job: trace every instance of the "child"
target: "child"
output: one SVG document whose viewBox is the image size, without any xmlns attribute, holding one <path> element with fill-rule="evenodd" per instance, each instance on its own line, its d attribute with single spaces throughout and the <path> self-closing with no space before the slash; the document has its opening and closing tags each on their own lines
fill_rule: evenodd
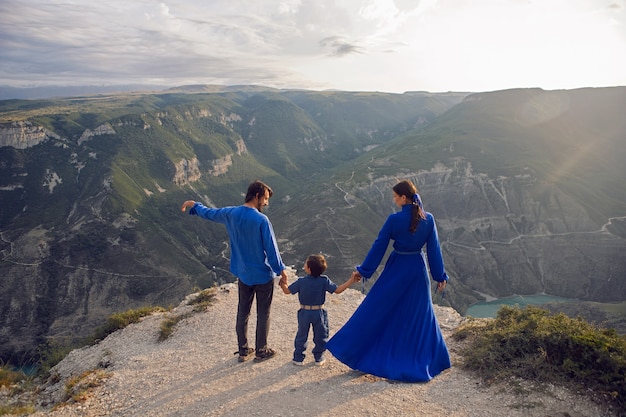
<svg viewBox="0 0 626 417">
<path fill-rule="evenodd" d="M 349 280 L 339 286 L 332 282 L 326 275 L 322 275 L 326 269 L 327 264 L 323 254 L 309 255 L 304 266 L 307 276 L 298 278 L 295 282 L 288 286 L 286 281 L 282 280 L 278 283 L 285 294 L 298 294 L 300 305 L 298 312 L 298 328 L 294 343 L 295 350 L 292 361 L 294 365 L 302 366 L 306 351 L 309 328 L 313 326 L 313 339 L 315 346 L 312 351 L 316 365 L 320 366 L 326 363 L 323 354 L 326 349 L 325 345 L 329 337 L 329 329 L 327 312 L 324 307 L 326 292 L 340 294 L 351 285 L 361 279 L 355 271 L 351 276 Z"/>
</svg>

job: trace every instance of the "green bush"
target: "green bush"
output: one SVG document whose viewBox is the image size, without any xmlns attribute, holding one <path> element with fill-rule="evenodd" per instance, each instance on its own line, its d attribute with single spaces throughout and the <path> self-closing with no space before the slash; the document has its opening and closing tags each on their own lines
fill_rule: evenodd
<svg viewBox="0 0 626 417">
<path fill-rule="evenodd" d="M 14 371 L 11 367 L 7 365 L 2 365 L 4 366 L 0 366 L 0 388 L 5 387 L 9 387 L 22 381 L 26 379 L 26 375 L 22 372 Z"/>
<path fill-rule="evenodd" d="M 581 319 L 572 319 L 562 314 L 552 314 L 547 310 L 532 306 L 523 307 L 501 307 L 495 320 L 471 319 L 456 330 L 454 338 L 468 342 L 462 353 L 464 359 L 463 366 L 477 372 L 486 380 L 501 380 L 507 377 L 518 377 L 535 381 L 559 383 L 581 391 L 593 393 L 595 399 L 608 400 L 619 409 L 626 409 L 626 337 L 618 335 L 614 329 L 601 329 Z"/>
<path fill-rule="evenodd" d="M 188 301 L 187 305 L 194 305 L 192 313 L 183 314 L 176 316 L 167 317 L 161 322 L 159 334 L 159 341 L 163 341 L 169 338 L 173 332 L 176 325 L 181 321 L 189 317 L 194 313 L 200 312 L 213 302 L 216 294 L 216 287 L 211 287 L 198 292 L 193 298 Z"/>
<path fill-rule="evenodd" d="M 161 307 L 150 306 L 124 312 L 112 314 L 106 321 L 104 325 L 96 329 L 92 338 L 92 343 L 103 339 L 110 334 L 116 331 L 124 328 L 130 324 L 135 323 L 140 321 L 140 319 L 157 311 L 166 311 Z"/>
<path fill-rule="evenodd" d="M 191 313 L 187 314 L 176 316 L 168 317 L 161 322 L 159 334 L 159 341 L 163 341 L 167 339 L 171 336 L 174 331 L 175 326 L 181 321 L 189 317 Z"/>
<path fill-rule="evenodd" d="M 11 397 L 16 396 L 15 400 L 4 403 L 0 401 L 0 416 L 9 415 L 27 415 L 34 412 L 34 407 L 28 399 L 16 397 L 21 393 L 32 388 L 32 379 L 21 371 L 15 371 L 12 366 L 0 363 L 0 389 Z"/>
<path fill-rule="evenodd" d="M 20 416 L 32 414 L 35 410 L 34 406 L 27 404 L 18 404 L 14 405 L 4 404 L 0 404 L 0 416 L 11 415 L 16 416 Z"/>
<path fill-rule="evenodd" d="M 163 307 L 150 306 L 119 313 L 115 313 L 108 317 L 103 325 L 97 328 L 92 335 L 80 340 L 54 341 L 46 341 L 38 346 L 38 356 L 37 363 L 40 374 L 46 374 L 58 363 L 62 360 L 73 350 L 88 345 L 93 344 L 103 339 L 110 334 L 127 326 L 132 323 L 139 322 L 141 318 L 149 315 L 157 311 L 165 311 Z"/>
<path fill-rule="evenodd" d="M 38 346 L 37 350 L 38 356 L 37 362 L 38 372 L 43 375 L 46 375 L 51 369 L 68 355 L 71 351 L 84 345 L 83 343 L 77 342 L 64 341 L 48 340 Z"/>
<path fill-rule="evenodd" d="M 194 305 L 194 311 L 197 312 L 202 310 L 212 303 L 215 297 L 217 291 L 216 287 L 212 287 L 203 290 L 198 293 L 195 297 L 188 302 L 188 305 Z"/>
</svg>

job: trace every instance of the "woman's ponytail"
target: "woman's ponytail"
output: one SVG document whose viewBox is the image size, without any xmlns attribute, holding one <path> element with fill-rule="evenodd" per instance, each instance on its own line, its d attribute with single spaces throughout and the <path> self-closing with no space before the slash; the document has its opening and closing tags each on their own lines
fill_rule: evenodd
<svg viewBox="0 0 626 417">
<path fill-rule="evenodd" d="M 410 231 L 415 232 L 417 228 L 417 224 L 418 224 L 420 220 L 425 219 L 425 214 L 423 209 L 423 205 L 420 197 L 417 192 L 412 195 L 412 217 Z"/>
<path fill-rule="evenodd" d="M 412 202 L 412 213 L 410 229 L 411 232 L 415 232 L 419 221 L 426 218 L 421 199 L 414 184 L 410 180 L 405 180 L 400 182 L 393 187 L 393 191 L 400 196 L 405 196 L 408 200 Z"/>
</svg>

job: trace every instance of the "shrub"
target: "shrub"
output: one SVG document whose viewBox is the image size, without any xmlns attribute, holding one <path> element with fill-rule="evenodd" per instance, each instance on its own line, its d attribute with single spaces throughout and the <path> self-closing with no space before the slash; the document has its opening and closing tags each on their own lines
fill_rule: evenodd
<svg viewBox="0 0 626 417">
<path fill-rule="evenodd" d="M 188 305 L 194 305 L 194 311 L 200 311 L 204 309 L 213 302 L 217 291 L 216 287 L 212 287 L 203 290 L 198 293 L 195 297 L 188 302 Z"/>
<path fill-rule="evenodd" d="M 32 414 L 35 410 L 34 406 L 27 404 L 0 404 L 0 416 L 8 415 L 19 416 Z"/>
<path fill-rule="evenodd" d="M 82 346 L 84 344 L 77 342 L 73 343 L 69 341 L 61 342 L 63 341 L 48 340 L 38 346 L 37 350 L 38 356 L 37 362 L 38 368 L 38 372 L 43 375 L 47 374 L 52 368 L 62 360 L 74 349 Z"/>
<path fill-rule="evenodd" d="M 182 315 L 169 317 L 165 319 L 161 322 L 159 334 L 159 341 L 163 341 L 169 338 L 173 332 L 177 323 L 190 316 L 190 314 L 184 314 Z"/>
<path fill-rule="evenodd" d="M 151 314 L 157 311 L 166 311 L 161 307 L 150 306 L 111 315 L 102 326 L 98 327 L 94 332 L 94 334 L 82 340 L 61 342 L 57 341 L 47 341 L 41 344 L 38 348 L 38 358 L 37 362 L 40 374 L 46 374 L 58 363 L 62 360 L 73 350 L 96 342 L 103 339 L 110 334 L 116 331 L 124 328 L 130 324 L 138 322 L 142 318 Z"/>
<path fill-rule="evenodd" d="M 18 383 L 26 379 L 26 375 L 22 372 L 13 371 L 12 367 L 6 365 L 2 365 L 4 366 L 0 366 L 0 388 L 6 388 Z"/>
<path fill-rule="evenodd" d="M 187 305 L 194 305 L 193 312 L 198 312 L 203 310 L 214 301 L 216 293 L 216 288 L 212 287 L 201 291 L 196 294 L 194 298 L 190 299 Z M 173 332 L 176 325 L 181 321 L 189 317 L 192 313 L 191 313 L 168 317 L 161 322 L 159 336 L 159 341 L 163 341 L 170 337 Z"/>
<path fill-rule="evenodd" d="M 485 380 L 499 380 L 511 376 L 543 382 L 555 382 L 584 391 L 594 393 L 595 399 L 608 399 L 619 409 L 626 409 L 626 337 L 618 335 L 614 329 L 601 329 L 581 319 L 571 319 L 561 313 L 552 315 L 547 310 L 532 306 L 523 307 L 501 307 L 495 320 L 471 319 L 457 329 L 453 337 L 458 340 L 466 339 L 468 343 L 462 353 L 464 358 L 463 366 L 477 372 Z"/>
<path fill-rule="evenodd" d="M 145 307 L 125 312 L 112 314 L 106 321 L 104 325 L 96 329 L 92 338 L 92 343 L 103 339 L 110 334 L 116 331 L 124 328 L 130 324 L 135 323 L 140 321 L 140 319 L 157 311 L 165 311 L 165 308 L 152 306 L 150 307 Z"/>
<path fill-rule="evenodd" d="M 83 402 L 90 396 L 93 389 L 103 384 L 104 380 L 108 378 L 111 375 L 101 369 L 87 370 L 81 374 L 70 379 L 65 386 L 65 397 L 64 402 L 71 400 L 75 402 Z"/>
<path fill-rule="evenodd" d="M 26 392 L 32 388 L 32 378 L 28 376 L 23 372 L 14 370 L 12 366 L 0 363 L 0 416 L 9 415 L 26 415 L 35 411 L 29 396 L 20 396 L 21 393 Z"/>
</svg>

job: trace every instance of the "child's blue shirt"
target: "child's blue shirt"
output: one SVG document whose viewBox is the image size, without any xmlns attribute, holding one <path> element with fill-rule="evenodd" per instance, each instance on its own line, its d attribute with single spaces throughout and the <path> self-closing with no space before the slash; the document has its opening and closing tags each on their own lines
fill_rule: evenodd
<svg viewBox="0 0 626 417">
<path fill-rule="evenodd" d="M 299 278 L 288 287 L 290 292 L 293 294 L 298 294 L 300 304 L 305 305 L 323 305 L 325 302 L 326 292 L 333 293 L 337 290 L 337 285 L 330 280 L 325 274 L 318 277 L 308 275 Z"/>
</svg>

